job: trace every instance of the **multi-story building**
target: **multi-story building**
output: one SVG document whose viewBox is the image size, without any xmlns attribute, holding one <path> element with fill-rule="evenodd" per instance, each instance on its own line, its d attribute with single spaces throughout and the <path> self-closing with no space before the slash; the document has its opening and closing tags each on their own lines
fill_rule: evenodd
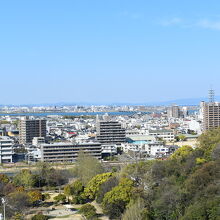
<svg viewBox="0 0 220 220">
<path fill-rule="evenodd" d="M 122 148 L 125 153 L 134 152 L 145 152 L 146 155 L 155 157 L 161 155 L 165 156 L 166 155 L 169 153 L 169 149 L 167 145 L 166 147 L 162 141 L 153 141 L 155 142 L 143 143 L 141 144 L 136 142 L 130 143 L 126 143 L 122 144 Z"/>
<path fill-rule="evenodd" d="M 43 137 L 34 137 L 32 140 L 32 145 L 37 146 L 41 144 L 45 143 L 45 138 Z"/>
<path fill-rule="evenodd" d="M 118 154 L 117 153 L 117 145 L 111 145 L 107 144 L 109 145 L 102 145 L 102 157 L 111 156 Z"/>
<path fill-rule="evenodd" d="M 28 144 L 32 143 L 33 138 L 36 137 L 46 137 L 46 120 L 42 119 L 30 119 L 27 117 L 25 117 L 21 119 L 19 123 L 19 143 L 22 144 Z"/>
<path fill-rule="evenodd" d="M 97 133 L 96 137 L 97 141 L 101 143 L 102 144 L 113 144 L 120 145 L 120 144 L 125 142 L 126 140 L 126 136 L 125 131 L 124 127 L 123 129 L 120 123 L 116 121 L 97 121 L 97 127 L 96 129 Z"/>
<path fill-rule="evenodd" d="M 87 153 L 92 156 L 98 159 L 101 159 L 101 156 L 102 148 L 100 143 L 78 143 L 80 144 L 72 143 L 52 143 L 50 144 L 41 144 L 41 160 L 45 162 L 74 162 L 76 159 L 80 151 Z"/>
<path fill-rule="evenodd" d="M 181 114 L 181 112 L 179 106 L 175 105 L 174 105 L 168 108 L 168 117 L 171 118 L 180 118 Z"/>
<path fill-rule="evenodd" d="M 157 141 L 153 143 L 149 143 L 148 146 L 147 148 L 146 146 L 146 151 L 148 151 L 148 154 L 154 156 L 158 156 L 162 155 L 164 156 L 168 154 L 169 153 L 169 149 L 167 145 L 166 147 L 163 143 L 164 142 L 158 141 Z"/>
<path fill-rule="evenodd" d="M 220 103 L 218 102 L 202 102 L 200 106 L 201 106 L 201 112 L 203 117 L 202 118 L 202 127 L 203 131 L 209 130 L 211 129 L 215 129 L 220 127 Z"/>
<path fill-rule="evenodd" d="M 13 158 L 12 160 L 14 154 L 13 145 L 14 145 L 14 141 L 10 138 L 6 136 L 1 136 L 0 139 L 0 163 L 9 163 L 13 162 Z"/>
<path fill-rule="evenodd" d="M 175 137 L 174 132 L 173 130 L 169 130 L 164 129 L 160 130 L 151 130 L 149 131 L 149 135 L 151 135 L 157 138 L 167 141 L 173 141 Z"/>
</svg>

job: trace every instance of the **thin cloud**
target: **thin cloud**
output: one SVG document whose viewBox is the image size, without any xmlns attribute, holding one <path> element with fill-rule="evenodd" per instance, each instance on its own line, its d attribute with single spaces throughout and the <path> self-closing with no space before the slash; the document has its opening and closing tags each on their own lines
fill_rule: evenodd
<svg viewBox="0 0 220 220">
<path fill-rule="evenodd" d="M 202 19 L 191 22 L 185 20 L 181 18 L 175 17 L 168 20 L 164 20 L 159 23 L 161 25 L 165 27 L 172 26 L 176 26 L 182 28 L 201 28 L 205 29 L 220 30 L 220 20 L 214 20 Z"/>
<path fill-rule="evenodd" d="M 220 20 L 216 21 L 212 21 L 205 19 L 201 20 L 197 23 L 197 26 L 202 28 L 216 30 L 220 30 Z"/>
<path fill-rule="evenodd" d="M 168 26 L 181 25 L 183 20 L 181 18 L 175 17 L 173 18 L 172 18 L 168 20 L 166 20 L 160 21 L 160 25 L 164 26 Z"/>
</svg>

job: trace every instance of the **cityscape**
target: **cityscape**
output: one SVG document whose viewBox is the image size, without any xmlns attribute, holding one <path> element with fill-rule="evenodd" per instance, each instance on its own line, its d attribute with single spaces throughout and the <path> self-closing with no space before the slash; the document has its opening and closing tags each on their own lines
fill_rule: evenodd
<svg viewBox="0 0 220 220">
<path fill-rule="evenodd" d="M 134 155 L 139 155 L 139 159 L 166 158 L 181 146 L 188 144 L 195 148 L 196 146 L 196 140 L 203 130 L 220 127 L 220 115 L 211 115 L 211 111 L 215 113 L 219 111 L 220 106 L 212 100 L 209 102 L 201 102 L 200 107 L 196 106 L 179 106 L 175 105 L 169 106 L 91 106 L 92 107 L 80 106 L 46 107 L 1 107 L 1 127 L 2 143 L 7 142 L 7 145 L 1 144 L 1 163 L 15 163 L 25 161 L 29 163 L 40 161 L 47 162 L 75 162 L 77 153 L 81 150 L 86 150 L 99 159 L 106 160 L 104 159 L 118 155 L 119 149 L 129 156 L 126 160 L 131 161 L 135 159 Z M 47 156 L 47 151 L 51 152 Z M 64 148 L 70 149 L 68 151 Z"/>
<path fill-rule="evenodd" d="M 186 1 L 106 0 L 46 0 L 11 0 L 0 2 L 0 86 L 1 90 L 0 107 L 0 220 L 220 220 L 220 88 L 217 83 L 220 79 L 219 45 L 220 17 L 220 3 L 216 0 L 208 2 L 202 0 Z"/>
<path fill-rule="evenodd" d="M 186 147 L 194 150 L 198 148 L 198 139 L 201 134 L 209 130 L 218 129 L 220 126 L 220 103 L 215 101 L 214 89 L 209 90 L 209 102 L 201 101 L 199 106 L 180 106 L 176 105 L 166 106 L 94 106 L 30 107 L 8 107 L 6 106 L 1 108 L 0 151 L 1 175 L 19 175 L 19 172 L 24 172 L 21 167 L 25 167 L 34 169 L 40 163 L 50 164 L 60 166 L 62 171 L 73 164 L 77 164 L 79 155 L 83 152 L 94 158 L 102 164 L 108 169 L 121 169 L 126 164 L 132 164 L 145 161 L 152 161 L 156 160 L 160 161 L 167 160 L 173 155 L 181 149 Z M 60 216 L 73 213 L 72 205 L 61 212 Z M 59 216 L 55 208 L 50 215 L 55 216 Z M 71 181 L 75 176 L 71 174 L 67 181 Z M 48 211 L 43 211 L 43 213 L 51 213 Z M 72 214 L 71 219 L 76 214 Z"/>
</svg>

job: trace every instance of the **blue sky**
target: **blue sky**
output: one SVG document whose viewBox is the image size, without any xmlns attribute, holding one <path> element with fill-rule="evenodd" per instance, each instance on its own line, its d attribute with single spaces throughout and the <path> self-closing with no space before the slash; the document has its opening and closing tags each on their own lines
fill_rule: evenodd
<svg viewBox="0 0 220 220">
<path fill-rule="evenodd" d="M 115 103 L 119 102 L 142 103 L 171 100 L 186 98 L 205 97 L 211 84 L 215 89 L 217 94 L 220 94 L 219 82 L 220 78 L 220 2 L 216 0 L 186 0 L 182 1 L 170 0 L 58 0 L 6 0 L 0 2 L 0 56 L 1 104 L 22 104 L 66 102 Z"/>
</svg>

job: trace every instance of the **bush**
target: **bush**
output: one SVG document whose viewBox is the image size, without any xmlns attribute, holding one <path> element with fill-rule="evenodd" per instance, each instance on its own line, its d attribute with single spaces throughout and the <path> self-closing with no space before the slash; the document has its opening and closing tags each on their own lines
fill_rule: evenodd
<svg viewBox="0 0 220 220">
<path fill-rule="evenodd" d="M 56 196 L 55 195 L 54 200 L 58 203 L 60 202 L 63 203 L 66 201 L 66 196 L 64 194 L 60 194 Z"/>
<path fill-rule="evenodd" d="M 42 214 L 38 214 L 34 216 L 30 219 L 33 220 L 48 220 L 49 218 L 49 217 Z"/>
<path fill-rule="evenodd" d="M 86 204 L 84 205 L 80 208 L 79 213 L 81 213 L 88 219 L 93 219 L 97 217 L 96 210 L 94 206 L 90 204 Z"/>
<path fill-rule="evenodd" d="M 83 195 L 84 194 L 82 194 L 78 195 L 72 196 L 72 200 L 71 203 L 76 204 L 85 204 L 86 202 L 87 201 Z"/>
<path fill-rule="evenodd" d="M 42 200 L 44 201 L 50 199 L 50 194 L 49 193 L 45 193 L 43 194 L 42 195 Z"/>
</svg>

